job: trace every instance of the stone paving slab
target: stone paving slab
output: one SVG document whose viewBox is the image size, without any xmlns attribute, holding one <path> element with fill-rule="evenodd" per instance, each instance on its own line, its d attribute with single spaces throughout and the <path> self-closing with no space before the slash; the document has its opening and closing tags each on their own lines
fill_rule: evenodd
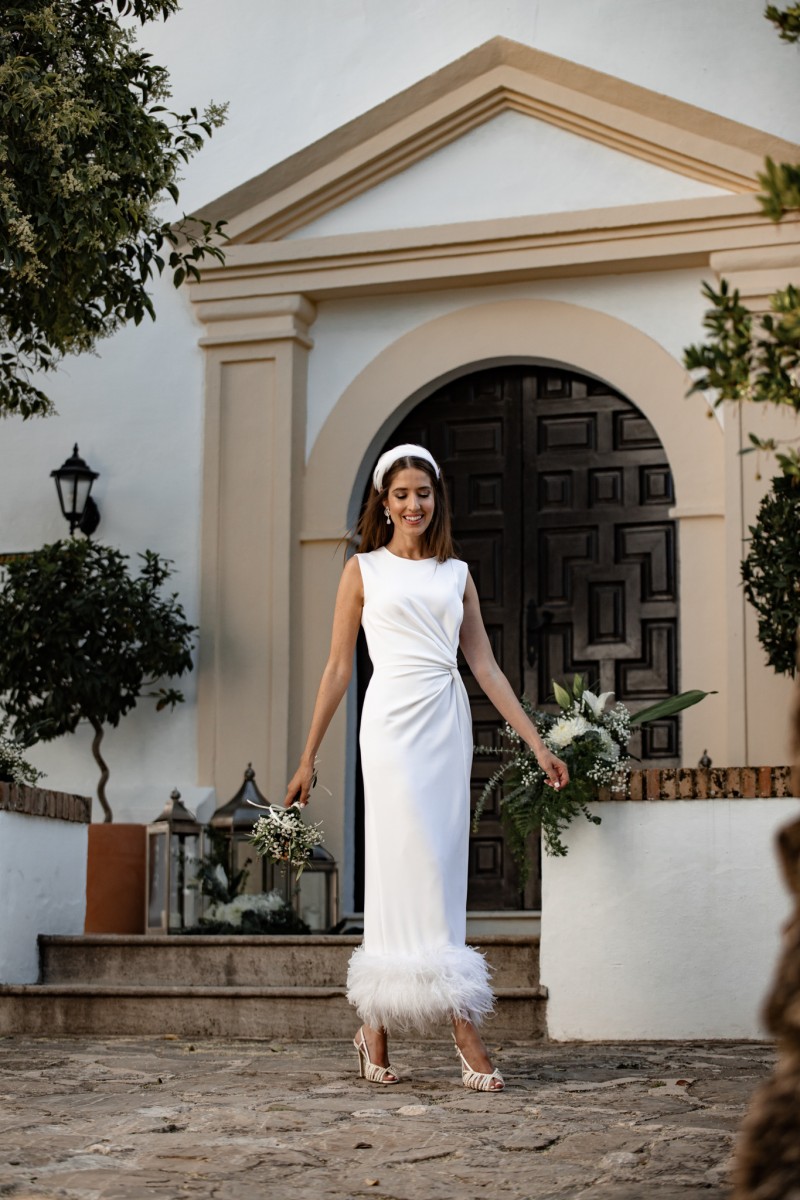
<svg viewBox="0 0 800 1200">
<path fill-rule="evenodd" d="M 340 1042 L 190 1041 L 163 1036 L 108 1039 L 0 1038 L 0 1197 L 87 1200 L 207 1198 L 211 1200 L 355 1200 L 472 1200 L 483 1197 L 517 1200 L 697 1200 L 725 1196 L 737 1127 L 754 1087 L 772 1070 L 774 1051 L 763 1043 L 494 1044 L 492 1048 L 508 1084 L 501 1095 L 472 1094 L 461 1087 L 453 1047 L 443 1042 L 396 1042 L 391 1058 L 404 1077 L 397 1087 L 379 1087 L 357 1079 L 356 1054 Z"/>
</svg>

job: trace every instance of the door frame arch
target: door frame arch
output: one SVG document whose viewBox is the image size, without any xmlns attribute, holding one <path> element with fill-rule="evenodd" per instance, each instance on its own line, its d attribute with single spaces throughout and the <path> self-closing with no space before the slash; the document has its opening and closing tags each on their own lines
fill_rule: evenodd
<svg viewBox="0 0 800 1200">
<path fill-rule="evenodd" d="M 707 419 L 710 409 L 701 397 L 686 397 L 692 378 L 659 343 L 630 324 L 593 309 L 560 301 L 524 299 L 471 305 L 428 321 L 402 336 L 377 355 L 346 388 L 319 433 L 307 462 L 304 493 L 304 528 L 329 528 L 333 517 L 345 526 L 352 515 L 353 498 L 363 493 L 373 448 L 378 446 L 387 429 L 429 393 L 457 375 L 506 362 L 551 363 L 602 379 L 634 403 L 650 421 L 662 442 L 673 471 L 678 519 L 700 512 L 722 517 L 724 508 L 724 444 L 719 422 Z"/>
<path fill-rule="evenodd" d="M 423 323 L 386 347 L 354 378 L 338 400 L 315 441 L 304 472 L 302 559 L 302 710 L 309 716 L 327 643 L 332 608 L 341 565 L 329 546 L 354 521 L 375 455 L 390 431 L 415 405 L 452 378 L 489 366 L 529 362 L 555 365 L 599 378 L 631 401 L 649 419 L 663 446 L 673 474 L 676 503 L 670 514 L 677 522 L 681 627 L 680 670 L 684 686 L 715 686 L 728 697 L 729 705 L 744 704 L 744 697 L 729 693 L 726 627 L 736 615 L 726 594 L 727 568 L 725 537 L 725 441 L 722 430 L 703 398 L 686 396 L 692 380 L 680 365 L 659 343 L 626 322 L 593 309 L 559 301 L 520 299 L 470 305 Z M 351 695 L 345 712 L 338 713 L 325 740 L 326 774 L 341 782 L 342 853 L 347 864 L 353 864 L 352 840 L 355 757 L 346 752 L 355 721 L 355 695 Z M 707 744 L 728 745 L 724 706 L 719 711 L 692 709 L 683 716 L 683 761 L 694 763 Z"/>
</svg>

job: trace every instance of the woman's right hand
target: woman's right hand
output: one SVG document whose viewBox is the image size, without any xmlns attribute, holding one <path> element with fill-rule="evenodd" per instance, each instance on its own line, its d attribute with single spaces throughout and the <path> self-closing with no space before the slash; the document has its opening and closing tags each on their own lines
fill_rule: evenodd
<svg viewBox="0 0 800 1200">
<path fill-rule="evenodd" d="M 313 765 L 301 763 L 289 783 L 284 801 L 284 807 L 288 808 L 296 801 L 302 808 L 308 803 L 315 773 Z"/>
</svg>

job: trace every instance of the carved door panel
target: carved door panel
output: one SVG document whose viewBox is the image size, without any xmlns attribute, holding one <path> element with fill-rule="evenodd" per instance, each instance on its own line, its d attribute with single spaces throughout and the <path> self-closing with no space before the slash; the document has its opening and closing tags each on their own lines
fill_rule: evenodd
<svg viewBox="0 0 800 1200">
<path fill-rule="evenodd" d="M 674 526 L 667 514 L 673 499 L 669 466 L 653 429 L 637 409 L 605 385 L 567 371 L 526 365 L 480 371 L 452 382 L 419 404 L 393 432 L 384 449 L 404 441 L 426 444 L 443 468 L 453 507 L 455 540 L 477 584 L 485 624 L 496 656 L 513 687 L 545 707 L 552 681 L 578 670 L 628 702 L 651 702 L 677 688 L 677 606 Z M 471 837 L 468 904 L 471 910 L 540 907 L 540 871 L 533 870 L 524 894 L 506 846 L 496 796 L 486 806 L 478 833 Z M 462 662 L 462 670 L 472 709 L 475 742 L 492 745 L 501 727 L 497 715 Z M 678 720 L 650 727 L 640 756 L 667 765 L 678 756 Z M 473 802 L 497 763 L 493 759 L 475 757 L 472 780 Z M 368 679 L 369 661 L 361 639 L 358 661 L 360 698 Z M 359 769 L 356 794 L 357 838 L 360 834 L 363 796 Z M 359 902 L 363 860 L 357 845 L 356 898 Z"/>
<path fill-rule="evenodd" d="M 678 626 L 675 527 L 667 512 L 674 502 L 670 470 L 654 429 L 637 409 L 605 385 L 570 373 L 542 369 L 526 377 L 523 397 L 526 470 L 534 490 L 525 509 L 526 616 L 524 681 L 526 694 L 542 706 L 552 693 L 552 682 L 578 671 L 635 708 L 672 694 L 677 688 L 677 642 Z M 678 759 L 678 718 L 672 718 L 646 728 L 631 744 L 635 755 L 669 765 Z"/>
</svg>

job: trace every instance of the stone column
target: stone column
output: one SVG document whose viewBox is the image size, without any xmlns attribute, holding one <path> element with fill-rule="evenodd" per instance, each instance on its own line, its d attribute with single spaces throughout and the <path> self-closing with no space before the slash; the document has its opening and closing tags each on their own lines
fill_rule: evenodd
<svg viewBox="0 0 800 1200">
<path fill-rule="evenodd" d="M 312 344 L 308 330 L 315 317 L 314 305 L 302 295 L 275 297 L 245 294 L 239 278 L 223 273 L 191 290 L 197 313 L 207 330 L 200 342 L 206 356 L 205 437 L 202 496 L 201 617 L 198 693 L 199 782 L 216 787 L 219 799 L 227 799 L 239 786 L 244 768 L 252 760 L 261 790 L 272 800 L 281 801 L 289 769 L 289 738 L 300 688 L 292 685 L 292 674 L 299 676 L 296 591 L 301 483 L 304 464 L 307 357 Z"/>
</svg>

